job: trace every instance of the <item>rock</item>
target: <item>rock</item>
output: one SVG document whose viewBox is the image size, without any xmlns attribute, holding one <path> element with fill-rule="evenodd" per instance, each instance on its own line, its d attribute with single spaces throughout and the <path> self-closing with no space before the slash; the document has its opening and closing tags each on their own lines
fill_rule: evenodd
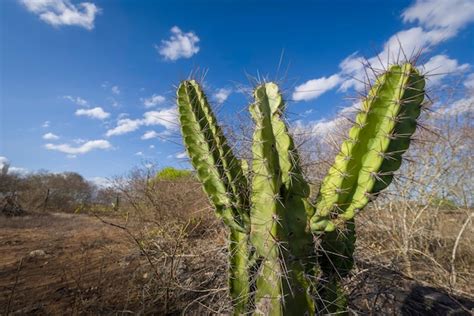
<svg viewBox="0 0 474 316">
<path fill-rule="evenodd" d="M 39 250 L 34 250 L 29 253 L 28 257 L 31 258 L 43 258 L 47 257 L 47 255 L 45 251 L 41 249 L 37 249 Z"/>
</svg>

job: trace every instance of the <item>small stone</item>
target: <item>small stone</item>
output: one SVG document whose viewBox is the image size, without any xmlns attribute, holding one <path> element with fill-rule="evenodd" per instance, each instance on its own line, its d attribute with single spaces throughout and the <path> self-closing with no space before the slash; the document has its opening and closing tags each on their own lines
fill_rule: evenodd
<svg viewBox="0 0 474 316">
<path fill-rule="evenodd" d="M 28 256 L 31 258 L 43 258 L 47 256 L 46 252 L 43 250 L 41 249 L 37 249 L 39 250 L 34 250 L 30 252 Z"/>
</svg>

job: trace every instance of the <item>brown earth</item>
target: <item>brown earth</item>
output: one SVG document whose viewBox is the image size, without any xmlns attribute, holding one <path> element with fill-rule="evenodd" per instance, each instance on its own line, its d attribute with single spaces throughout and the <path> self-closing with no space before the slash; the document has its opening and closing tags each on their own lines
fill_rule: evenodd
<svg viewBox="0 0 474 316">
<path fill-rule="evenodd" d="M 208 222 L 203 229 L 199 224 L 189 228 L 183 238 L 176 234 L 168 236 L 165 243 L 152 239 L 151 245 L 137 243 L 123 229 L 107 224 L 97 217 L 78 214 L 31 214 L 20 217 L 0 217 L 0 315 L 95 315 L 100 314 L 195 315 L 228 314 L 230 310 L 225 278 L 226 261 L 225 232 L 219 228 L 211 229 Z M 356 258 L 357 264 L 347 285 L 351 315 L 470 315 L 474 309 L 474 299 L 467 297 L 461 297 L 409 278 L 377 263 L 370 263 L 362 258 Z M 104 220 L 125 226 L 124 219 L 109 217 Z M 145 247 L 152 259 L 142 254 Z M 136 226 L 134 232 L 143 229 L 143 224 Z"/>
<path fill-rule="evenodd" d="M 81 311 L 93 311 L 97 313 L 127 309 L 127 302 L 131 301 L 126 289 L 130 287 L 130 276 L 136 269 L 139 255 L 124 234 L 112 226 L 102 223 L 99 219 L 83 215 L 59 214 L 48 214 L 46 215 L 29 215 L 21 217 L 0 217 L 0 314 L 75 314 Z"/>
</svg>

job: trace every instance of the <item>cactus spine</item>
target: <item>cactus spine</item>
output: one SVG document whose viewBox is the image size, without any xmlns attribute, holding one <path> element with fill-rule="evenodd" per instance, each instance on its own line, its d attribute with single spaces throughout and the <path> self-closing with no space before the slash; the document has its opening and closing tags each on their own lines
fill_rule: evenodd
<svg viewBox="0 0 474 316">
<path fill-rule="evenodd" d="M 309 186 L 303 176 L 294 142 L 283 119 L 285 105 L 278 87 L 275 83 L 264 83 L 254 90 L 254 103 L 249 106 L 255 125 L 252 149 L 252 168 L 248 178 L 240 160 L 236 158 L 223 133 L 200 86 L 193 80 L 182 81 L 177 92 L 177 101 L 183 139 L 192 164 L 217 214 L 229 228 L 229 287 L 235 314 L 253 313 L 259 315 L 300 315 L 320 313 L 345 313 L 346 301 L 340 280 L 352 269 L 355 238 L 354 215 L 392 181 L 393 174 L 400 166 L 403 153 L 407 150 L 416 127 L 425 93 L 424 88 L 425 81 L 411 63 L 393 66 L 378 78 L 365 99 L 346 140 L 321 185 L 315 206 L 309 200 Z M 321 248 L 315 249 L 314 238 L 320 239 Z"/>
</svg>

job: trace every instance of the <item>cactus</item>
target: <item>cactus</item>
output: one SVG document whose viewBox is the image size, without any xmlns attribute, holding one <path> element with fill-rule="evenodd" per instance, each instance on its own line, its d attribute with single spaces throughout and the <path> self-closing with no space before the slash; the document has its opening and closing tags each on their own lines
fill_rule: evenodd
<svg viewBox="0 0 474 316">
<path fill-rule="evenodd" d="M 394 173 L 400 166 L 403 153 L 408 149 L 424 99 L 424 79 L 411 63 L 391 66 L 386 72 L 378 77 L 367 96 L 361 103 L 361 109 L 333 164 L 321 184 L 316 202 L 311 203 L 309 186 L 303 175 L 297 151 L 284 120 L 285 103 L 277 85 L 273 83 L 263 83 L 254 90 L 254 100 L 249 109 L 255 124 L 253 137 L 251 171 L 247 170 L 246 163 L 235 156 L 223 133 L 199 84 L 193 80 L 182 81 L 177 92 L 178 113 L 185 147 L 206 193 L 217 214 L 229 228 L 229 289 L 236 315 L 251 313 L 258 315 L 303 315 L 337 313 L 345 313 L 347 301 L 341 281 L 352 269 L 355 238 L 354 216 L 391 183 Z"/>
</svg>

